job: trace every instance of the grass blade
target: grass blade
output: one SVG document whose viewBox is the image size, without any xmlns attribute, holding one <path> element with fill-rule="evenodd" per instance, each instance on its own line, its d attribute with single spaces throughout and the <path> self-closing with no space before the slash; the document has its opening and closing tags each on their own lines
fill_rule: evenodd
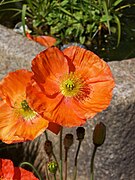
<svg viewBox="0 0 135 180">
<path fill-rule="evenodd" d="M 17 2 L 21 2 L 23 0 L 10 0 L 5 2 L 5 0 L 4 0 L 0 2 L 0 6 L 3 5 L 13 3 Z"/>
<path fill-rule="evenodd" d="M 22 23 L 24 35 L 26 36 L 25 25 L 25 19 L 27 6 L 25 3 L 22 8 Z"/>
<path fill-rule="evenodd" d="M 121 24 L 119 19 L 118 16 L 114 15 L 115 21 L 117 25 L 118 31 L 117 35 L 118 33 L 117 46 L 118 46 L 120 42 L 121 36 Z"/>
<path fill-rule="evenodd" d="M 106 1 L 103 1 L 103 8 L 107 19 L 107 23 L 109 34 L 111 34 L 110 26 L 109 13 L 107 7 Z"/>
<path fill-rule="evenodd" d="M 113 5 L 114 6 L 116 6 L 122 2 L 124 0 L 118 0 L 114 2 Z"/>
</svg>

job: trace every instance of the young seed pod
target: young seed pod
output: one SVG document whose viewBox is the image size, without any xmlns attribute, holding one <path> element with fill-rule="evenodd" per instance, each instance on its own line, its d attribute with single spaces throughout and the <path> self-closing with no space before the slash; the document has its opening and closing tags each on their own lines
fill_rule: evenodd
<svg viewBox="0 0 135 180">
<path fill-rule="evenodd" d="M 82 127 L 78 127 L 76 130 L 77 136 L 77 140 L 83 140 L 85 135 L 85 129 Z"/>
<path fill-rule="evenodd" d="M 93 133 L 93 144 L 98 147 L 99 146 L 100 146 L 104 143 L 106 135 L 106 127 L 101 121 L 100 123 L 96 125 Z"/>
<path fill-rule="evenodd" d="M 73 143 L 73 135 L 71 134 L 66 134 L 64 140 L 64 147 L 65 149 L 69 149 L 70 147 Z"/>
<path fill-rule="evenodd" d="M 48 156 L 49 157 L 51 157 L 53 152 L 53 149 L 52 142 L 48 140 L 46 140 L 44 148 L 46 153 Z"/>
</svg>

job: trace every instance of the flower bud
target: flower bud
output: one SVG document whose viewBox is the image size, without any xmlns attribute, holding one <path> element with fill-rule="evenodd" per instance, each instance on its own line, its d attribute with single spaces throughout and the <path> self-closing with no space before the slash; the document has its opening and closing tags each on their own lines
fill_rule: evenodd
<svg viewBox="0 0 135 180">
<path fill-rule="evenodd" d="M 58 166 L 56 162 L 54 161 L 50 161 L 48 164 L 48 171 L 49 169 L 50 173 L 55 174 L 56 174 L 56 173 Z"/>
<path fill-rule="evenodd" d="M 48 156 L 51 157 L 53 150 L 52 142 L 48 140 L 46 140 L 44 148 L 45 148 L 45 151 Z"/>
<path fill-rule="evenodd" d="M 66 134 L 64 140 L 64 147 L 65 149 L 69 149 L 70 147 L 73 143 L 73 135 L 71 134 Z"/>
<path fill-rule="evenodd" d="M 83 140 L 85 135 L 85 129 L 82 127 L 78 127 L 76 130 L 77 136 L 77 140 Z"/>
<path fill-rule="evenodd" d="M 96 125 L 93 133 L 93 142 L 95 145 L 96 146 L 100 146 L 104 143 L 106 135 L 106 127 L 101 121 L 100 123 Z"/>
</svg>

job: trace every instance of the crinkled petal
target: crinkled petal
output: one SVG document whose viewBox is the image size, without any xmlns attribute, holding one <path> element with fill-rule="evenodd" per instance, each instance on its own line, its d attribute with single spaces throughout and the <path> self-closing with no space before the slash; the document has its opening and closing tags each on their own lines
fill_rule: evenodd
<svg viewBox="0 0 135 180">
<path fill-rule="evenodd" d="M 57 134 L 60 132 L 61 128 L 62 127 L 58 124 L 51 122 L 49 122 L 48 128 L 46 129 L 48 129 L 54 133 Z"/>
<path fill-rule="evenodd" d="M 74 98 L 73 104 L 74 110 L 79 116 L 83 118 L 88 118 L 86 119 L 93 117 L 96 113 L 101 111 L 107 108 L 110 103 L 112 96 L 112 91 L 115 85 L 113 77 L 110 69 L 106 62 L 105 62 L 92 52 L 86 50 L 76 46 L 72 46 L 64 50 L 64 54 L 70 58 L 75 66 L 76 70 L 75 72 L 76 74 L 85 84 L 86 89 L 82 89 L 84 95 L 86 94 L 85 91 L 88 91 L 89 88 L 89 93 L 87 97 L 86 98 L 82 96 L 79 100 L 79 98 Z"/>
<path fill-rule="evenodd" d="M 30 120 L 27 121 L 20 117 L 20 119 L 18 119 L 16 124 L 15 127 L 11 128 L 14 129 L 16 129 L 15 136 L 22 137 L 23 137 L 23 141 L 29 140 L 33 140 L 34 139 L 42 133 L 43 133 L 48 126 L 48 121 L 44 120 L 46 119 L 41 118 L 41 116 L 37 115 L 34 119 Z"/>
<path fill-rule="evenodd" d="M 18 96 L 24 96 L 25 98 L 25 92 L 27 83 L 30 81 L 32 74 L 32 72 L 22 69 L 23 70 L 18 70 L 14 72 L 10 72 L 0 83 L 0 88 L 2 92 L 3 96 L 1 97 L 5 98 L 6 101 L 13 106 L 16 101 L 18 98 Z"/>
<path fill-rule="evenodd" d="M 56 42 L 56 39 L 50 36 L 35 36 L 31 35 L 27 32 L 26 34 L 27 38 L 32 40 L 42 45 L 42 46 L 49 47 L 54 46 Z"/>
<path fill-rule="evenodd" d="M 37 89 L 33 86 L 29 86 L 27 89 L 27 97 L 30 104 L 41 116 L 47 119 L 48 119 L 48 121 L 56 123 L 62 126 L 72 127 L 73 126 L 78 126 L 84 124 L 86 120 L 81 118 L 74 112 L 72 104 L 73 104 L 70 98 L 66 98 L 61 94 L 60 93 L 56 96 L 52 98 L 48 98 L 44 93 L 37 91 Z"/>
<path fill-rule="evenodd" d="M 49 110 L 51 107 L 51 105 L 48 105 L 48 102 L 46 102 L 46 97 L 42 92 L 37 83 L 36 83 L 32 81 L 32 82 L 28 84 L 26 92 L 27 99 L 31 107 L 37 112 L 42 115 L 44 111 L 45 113 L 46 111 L 47 107 Z M 60 125 L 55 123 L 56 122 L 50 122 L 50 120 L 48 126 L 47 130 L 48 129 L 53 132 L 53 133 L 58 134 L 61 128 L 61 126 Z M 47 119 L 48 121 L 48 118 Z"/>
<path fill-rule="evenodd" d="M 39 179 L 35 177 L 32 172 L 26 170 L 20 167 L 15 167 L 14 170 L 14 175 L 13 179 L 18 180 L 37 180 Z"/>
<path fill-rule="evenodd" d="M 42 90 L 43 91 L 47 94 L 50 95 L 54 95 L 54 94 L 59 92 L 59 82 L 62 75 L 65 74 L 69 72 L 68 63 L 67 59 L 65 58 L 63 54 L 59 49 L 55 47 L 51 47 L 37 55 L 33 60 L 32 63 L 32 69 L 34 73 L 34 79 L 38 84 Z"/>
<path fill-rule="evenodd" d="M 77 74 L 81 73 L 81 76 L 83 77 L 87 76 L 92 82 L 94 77 L 95 80 L 102 80 L 102 74 L 106 77 L 104 78 L 109 78 L 111 74 L 111 79 L 112 77 L 112 75 L 110 69 L 107 64 L 106 62 L 105 62 L 101 59 L 95 54 L 92 52 L 85 49 L 81 48 L 77 46 L 72 46 L 67 48 L 63 51 L 64 55 L 68 56 L 75 66 L 75 71 L 79 73 Z M 95 79 L 95 78 L 99 77 L 97 78 L 99 79 Z"/>
<path fill-rule="evenodd" d="M 48 121 L 42 118 L 38 115 L 33 119 L 31 120 L 26 120 L 20 115 L 17 114 L 15 110 L 3 101 L 1 102 L 0 103 L 0 110 L 1 108 L 0 117 L 0 140 L 8 144 L 18 142 L 22 142 L 28 140 L 32 140 L 42 133 L 48 126 Z"/>
<path fill-rule="evenodd" d="M 81 98 L 78 102 L 78 99 L 74 98 L 73 99 L 73 107 L 74 111 L 80 118 L 84 118 L 89 119 L 93 117 L 99 112 L 106 109 L 109 105 L 112 98 L 112 90 L 114 86 L 114 82 L 108 81 L 104 81 L 106 82 L 93 83 L 91 86 L 91 90 L 90 94 L 87 98 L 86 100 L 81 100 Z"/>
<path fill-rule="evenodd" d="M 4 180 L 12 180 L 10 179 L 19 180 L 37 180 L 39 179 L 35 177 L 32 172 L 30 172 L 20 167 L 14 167 L 13 162 L 11 160 L 5 159 L 0 159 L 0 178 L 2 178 Z"/>
<path fill-rule="evenodd" d="M 36 64 L 34 61 L 33 67 L 34 75 L 34 79 L 40 87 L 40 93 L 32 84 L 28 91 L 27 96 L 30 102 L 31 107 L 33 107 L 40 115 L 48 120 L 48 121 L 60 124 L 61 125 L 70 127 L 73 126 L 79 126 L 85 123 L 86 119 L 92 118 L 96 113 L 101 111 L 107 108 L 110 103 L 112 96 L 112 90 L 115 84 L 110 70 L 109 66 L 95 54 L 91 52 L 76 46 L 72 46 L 64 50 L 63 52 L 67 60 L 68 64 L 64 65 L 69 67 L 69 71 L 65 71 L 60 67 L 58 69 L 57 62 L 53 67 L 48 63 L 48 66 L 42 62 L 43 63 L 39 63 L 40 59 L 36 60 Z M 77 78 L 77 82 L 80 88 L 76 95 L 70 96 L 69 97 L 65 95 L 59 90 L 60 84 L 62 79 L 60 77 L 64 76 L 71 72 L 72 71 L 73 78 Z M 48 62 L 52 60 L 51 56 L 53 56 L 53 51 L 58 51 L 57 47 L 56 49 L 50 48 L 48 51 L 50 52 L 50 56 L 48 56 Z M 56 69 L 63 71 L 60 76 L 59 77 Z"/>
<path fill-rule="evenodd" d="M 1 109 L 0 116 L 0 140 L 2 140 L 4 142 L 8 141 L 8 143 L 11 143 L 15 132 L 11 131 L 11 129 L 14 125 L 15 126 L 14 116 L 13 109 L 7 104 L 3 101 L 1 102 L 0 103 L 0 111 Z"/>
<path fill-rule="evenodd" d="M 2 179 L 12 179 L 14 174 L 14 167 L 12 161 L 7 159 L 1 159 L 0 157 L 0 177 L 2 177 Z"/>
</svg>

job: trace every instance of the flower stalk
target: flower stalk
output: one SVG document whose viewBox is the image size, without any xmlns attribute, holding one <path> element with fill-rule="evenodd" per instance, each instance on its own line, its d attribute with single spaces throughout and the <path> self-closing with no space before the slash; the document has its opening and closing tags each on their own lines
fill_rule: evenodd
<svg viewBox="0 0 135 180">
<path fill-rule="evenodd" d="M 91 160 L 90 171 L 90 180 L 94 180 L 94 160 L 97 148 L 96 144 L 94 147 L 94 148 Z"/>
<path fill-rule="evenodd" d="M 61 128 L 60 133 L 60 180 L 63 180 L 63 169 L 62 156 L 62 138 L 63 128 Z"/>
<path fill-rule="evenodd" d="M 67 180 L 67 159 L 68 153 L 68 149 L 65 149 L 65 159 L 64 163 L 65 169 L 64 167 L 65 171 L 64 170 L 65 174 L 64 180 Z"/>
<path fill-rule="evenodd" d="M 73 135 L 71 134 L 66 134 L 64 140 L 64 144 L 65 154 L 65 158 L 64 163 L 65 169 L 64 167 L 65 173 L 64 180 L 67 180 L 67 161 L 69 148 L 72 146 L 73 142 Z"/>
<path fill-rule="evenodd" d="M 99 123 L 95 126 L 95 128 L 93 134 L 93 140 L 94 148 L 91 160 L 90 171 L 90 180 L 94 180 L 94 160 L 97 148 L 103 144 L 105 140 L 106 134 L 106 126 L 101 122 Z"/>
<path fill-rule="evenodd" d="M 42 179 L 39 173 L 36 169 L 31 163 L 27 162 L 22 162 L 19 166 L 21 167 L 25 165 L 27 165 L 31 167 L 39 179 L 39 180 L 43 180 Z"/>
<path fill-rule="evenodd" d="M 56 180 L 56 174 L 54 174 L 54 180 Z"/>
<path fill-rule="evenodd" d="M 50 180 L 50 179 L 48 171 L 47 162 L 45 164 L 45 170 L 47 179 Z"/>
<path fill-rule="evenodd" d="M 74 163 L 74 169 L 73 180 L 76 180 L 77 172 L 77 162 L 78 164 L 77 160 L 80 149 L 80 147 L 85 135 L 85 129 L 82 127 L 78 127 L 76 130 L 77 140 L 79 141 L 77 150 Z"/>
<path fill-rule="evenodd" d="M 82 141 L 83 140 L 79 140 L 78 146 L 76 154 L 74 163 L 74 167 L 73 180 L 76 180 L 77 174 L 77 165 L 78 161 L 77 160 L 80 148 Z"/>
</svg>

